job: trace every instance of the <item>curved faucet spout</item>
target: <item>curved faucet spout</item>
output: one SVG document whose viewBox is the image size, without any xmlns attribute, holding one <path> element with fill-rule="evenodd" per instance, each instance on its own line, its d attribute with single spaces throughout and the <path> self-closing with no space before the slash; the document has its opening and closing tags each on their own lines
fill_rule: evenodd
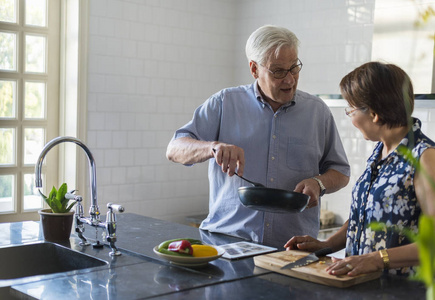
<svg viewBox="0 0 435 300">
<path fill-rule="evenodd" d="M 96 168 L 94 159 L 92 154 L 88 147 L 80 140 L 74 137 L 65 136 L 61 136 L 53 139 L 45 145 L 42 151 L 39 156 L 35 166 L 35 184 L 37 188 L 42 187 L 41 173 L 43 161 L 47 153 L 55 146 L 61 143 L 67 142 L 71 142 L 76 144 L 82 148 L 85 152 L 87 156 L 89 164 L 90 183 L 91 193 L 91 201 L 90 214 L 92 219 L 98 219 L 99 213 L 97 198 L 96 177 Z"/>
</svg>

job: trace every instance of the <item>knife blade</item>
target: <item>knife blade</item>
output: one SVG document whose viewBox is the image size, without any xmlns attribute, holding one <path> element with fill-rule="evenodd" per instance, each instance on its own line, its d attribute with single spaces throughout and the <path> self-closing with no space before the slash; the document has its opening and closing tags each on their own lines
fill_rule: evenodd
<svg viewBox="0 0 435 300">
<path fill-rule="evenodd" d="M 333 253 L 332 249 L 328 247 L 329 248 L 323 248 L 295 261 L 287 264 L 280 268 L 283 269 L 288 269 L 295 268 L 307 265 L 312 263 L 318 261 L 320 256 L 325 256 L 328 254 Z"/>
</svg>

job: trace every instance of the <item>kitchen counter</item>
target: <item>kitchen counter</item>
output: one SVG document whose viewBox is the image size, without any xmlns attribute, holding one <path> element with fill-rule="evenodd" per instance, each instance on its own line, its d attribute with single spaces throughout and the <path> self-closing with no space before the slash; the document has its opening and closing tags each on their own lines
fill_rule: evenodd
<svg viewBox="0 0 435 300">
<path fill-rule="evenodd" d="M 144 299 L 148 298 L 159 299 L 280 299 L 278 297 L 298 299 L 424 299 L 425 289 L 422 283 L 408 280 L 397 276 L 383 276 L 378 279 L 348 288 L 342 289 L 320 285 L 275 273 L 255 266 L 252 257 L 236 260 L 218 259 L 201 268 L 190 268 L 175 266 L 159 258 L 152 249 L 162 241 L 181 237 L 200 238 L 206 243 L 217 245 L 240 241 L 241 239 L 225 235 L 206 232 L 193 227 L 127 213 L 117 215 L 117 245 L 123 254 L 117 257 L 110 257 L 107 245 L 102 249 L 93 249 L 92 246 L 83 247 L 78 244 L 79 240 L 73 235 L 65 246 L 110 262 L 108 266 L 56 274 L 37 276 L 17 280 L 2 289 L 4 295 L 7 291 L 13 297 L 24 299 Z M 0 223 L 0 247 L 40 242 L 43 241 L 39 222 Z M 91 240 L 96 234 L 94 228 L 86 227 L 85 236 Z"/>
</svg>

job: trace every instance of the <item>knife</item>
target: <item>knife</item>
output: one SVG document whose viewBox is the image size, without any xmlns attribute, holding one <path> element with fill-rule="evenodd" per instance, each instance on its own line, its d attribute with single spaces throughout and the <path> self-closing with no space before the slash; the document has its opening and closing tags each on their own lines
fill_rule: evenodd
<svg viewBox="0 0 435 300">
<path fill-rule="evenodd" d="M 318 261 L 320 256 L 325 256 L 328 254 L 333 253 L 332 249 L 328 247 L 329 248 L 323 248 L 312 253 L 307 256 L 306 256 L 295 261 L 287 264 L 280 268 L 283 269 L 288 269 L 295 268 L 307 265 L 312 263 Z"/>
</svg>

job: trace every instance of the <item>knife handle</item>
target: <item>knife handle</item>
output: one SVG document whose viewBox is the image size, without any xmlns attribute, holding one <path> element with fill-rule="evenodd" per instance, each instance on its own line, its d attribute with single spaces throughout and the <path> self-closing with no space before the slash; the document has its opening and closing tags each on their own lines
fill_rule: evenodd
<svg viewBox="0 0 435 300">
<path fill-rule="evenodd" d="M 314 252 L 314 254 L 318 257 L 325 256 L 331 253 L 333 253 L 333 250 L 332 249 L 328 247 L 329 248 L 323 248 Z"/>
</svg>

